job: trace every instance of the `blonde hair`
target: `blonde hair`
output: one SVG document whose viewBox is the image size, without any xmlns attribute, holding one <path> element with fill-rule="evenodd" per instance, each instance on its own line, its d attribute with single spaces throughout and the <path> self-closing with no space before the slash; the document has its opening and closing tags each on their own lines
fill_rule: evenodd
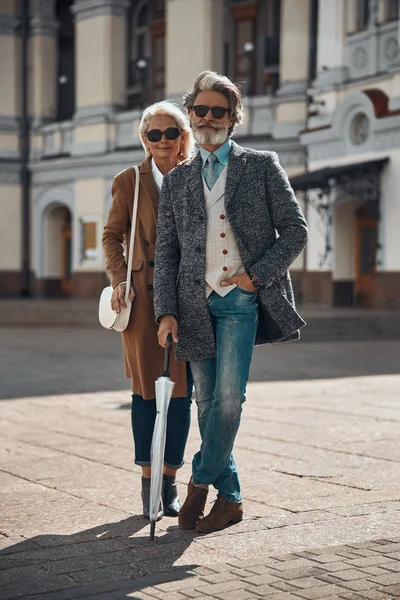
<svg viewBox="0 0 400 600">
<path fill-rule="evenodd" d="M 168 101 L 161 101 L 151 105 L 144 110 L 139 127 L 139 135 L 146 154 L 146 157 L 151 155 L 146 134 L 148 130 L 150 119 L 155 116 L 167 115 L 173 118 L 177 126 L 181 132 L 181 148 L 178 156 L 179 160 L 186 160 L 193 154 L 194 146 L 194 140 L 188 119 L 176 104 Z"/>
</svg>

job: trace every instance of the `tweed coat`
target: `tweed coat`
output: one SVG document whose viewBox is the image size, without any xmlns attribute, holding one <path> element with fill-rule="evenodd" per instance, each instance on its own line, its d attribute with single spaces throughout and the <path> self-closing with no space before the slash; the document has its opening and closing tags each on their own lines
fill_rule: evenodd
<svg viewBox="0 0 400 600">
<path fill-rule="evenodd" d="M 294 340 L 300 338 L 299 329 L 306 324 L 296 311 L 291 282 L 288 268 L 309 241 L 307 225 L 286 174 L 280 165 L 276 153 L 244 149 L 232 141 L 225 192 L 225 208 L 246 272 L 253 272 L 263 285 L 258 292 L 259 308 L 259 321 L 256 344 Z M 177 359 L 196 361 L 216 357 L 216 345 L 205 293 L 206 247 L 206 212 L 201 170 L 203 163 L 198 152 L 194 158 L 165 176 L 159 203 L 154 287 L 155 313 L 157 320 L 168 314 L 176 316 L 178 323 Z"/>
<path fill-rule="evenodd" d="M 132 270 L 132 279 L 136 296 L 133 303 L 129 324 L 122 334 L 122 341 L 126 376 L 131 378 L 132 392 L 152 400 L 155 396 L 155 381 L 163 369 L 164 351 L 158 343 L 153 301 L 154 256 L 159 193 L 153 178 L 150 157 L 144 160 L 139 167 L 139 189 L 138 212 Z M 132 166 L 118 174 L 114 179 L 112 189 L 112 203 L 103 234 L 103 245 L 107 270 L 113 288 L 119 283 L 127 280 L 127 266 L 123 253 L 124 239 L 129 248 L 129 243 L 133 205 L 135 172 Z M 170 370 L 172 379 L 175 383 L 173 397 L 185 397 L 187 392 L 186 363 L 176 362 L 171 356 Z"/>
</svg>

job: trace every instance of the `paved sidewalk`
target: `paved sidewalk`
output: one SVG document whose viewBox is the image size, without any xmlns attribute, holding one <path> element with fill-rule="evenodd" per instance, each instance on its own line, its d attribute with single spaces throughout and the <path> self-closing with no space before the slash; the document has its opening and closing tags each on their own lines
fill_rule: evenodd
<svg viewBox="0 0 400 600">
<path fill-rule="evenodd" d="M 400 597 L 400 376 L 386 375 L 302 381 L 250 383 L 235 454 L 240 472 L 245 501 L 245 521 L 216 534 L 202 535 L 178 530 L 175 519 L 165 518 L 157 525 L 155 542 L 149 541 L 149 526 L 140 516 L 140 470 L 132 464 L 132 445 L 126 391 L 70 394 L 4 400 L 0 402 L 0 502 L 3 519 L 0 537 L 0 599 L 5 600 L 16 598 L 105 600 L 126 598 L 179 600 L 215 598 L 222 600 L 336 598 L 381 600 Z M 199 442 L 193 410 L 193 425 L 187 450 L 188 460 Z M 180 494 L 183 498 L 191 467 L 187 463 L 179 473 Z M 215 494 L 211 492 L 208 510 Z"/>
</svg>

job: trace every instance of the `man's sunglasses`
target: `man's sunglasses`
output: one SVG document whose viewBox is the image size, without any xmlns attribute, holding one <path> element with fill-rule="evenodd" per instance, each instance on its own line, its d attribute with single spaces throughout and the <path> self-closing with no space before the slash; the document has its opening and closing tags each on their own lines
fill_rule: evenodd
<svg viewBox="0 0 400 600">
<path fill-rule="evenodd" d="M 210 110 L 214 118 L 217 119 L 222 119 L 225 115 L 225 113 L 230 112 L 229 108 L 222 107 L 220 106 L 210 107 L 203 105 L 197 105 L 192 107 L 197 117 L 202 118 L 206 117 L 206 116 Z"/>
<path fill-rule="evenodd" d="M 164 134 L 167 140 L 176 140 L 180 136 L 181 132 L 178 127 L 170 127 L 163 131 L 157 129 L 153 129 L 146 132 L 147 139 L 151 142 L 159 142 L 162 138 Z"/>
</svg>

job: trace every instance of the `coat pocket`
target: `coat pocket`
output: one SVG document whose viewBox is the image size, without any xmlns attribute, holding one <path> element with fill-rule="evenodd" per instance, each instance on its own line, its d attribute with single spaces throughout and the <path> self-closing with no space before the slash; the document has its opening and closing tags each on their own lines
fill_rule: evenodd
<svg viewBox="0 0 400 600">
<path fill-rule="evenodd" d="M 132 260 L 132 266 L 131 270 L 134 271 L 139 271 L 142 267 L 144 263 L 144 260 L 138 259 L 140 260 Z"/>
</svg>

